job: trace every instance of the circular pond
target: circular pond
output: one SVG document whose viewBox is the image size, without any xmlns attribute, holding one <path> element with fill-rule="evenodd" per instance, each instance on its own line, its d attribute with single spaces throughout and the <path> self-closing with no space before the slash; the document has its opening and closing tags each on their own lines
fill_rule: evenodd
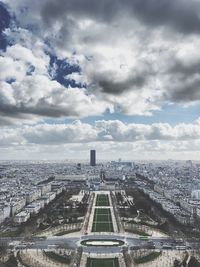
<svg viewBox="0 0 200 267">
<path fill-rule="evenodd" d="M 88 240 L 84 240 L 80 242 L 81 245 L 86 246 L 96 246 L 100 247 L 98 246 L 109 247 L 116 247 L 124 245 L 124 242 L 121 240 L 104 239 L 86 239 Z"/>
</svg>

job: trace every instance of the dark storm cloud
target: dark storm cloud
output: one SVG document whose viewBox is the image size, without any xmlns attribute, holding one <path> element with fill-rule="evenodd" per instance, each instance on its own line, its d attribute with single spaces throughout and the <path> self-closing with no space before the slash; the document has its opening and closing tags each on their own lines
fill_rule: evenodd
<svg viewBox="0 0 200 267">
<path fill-rule="evenodd" d="M 183 102 L 187 103 L 188 102 L 199 101 L 200 99 L 200 78 L 194 78 L 190 80 L 186 80 L 183 76 L 181 79 L 181 76 L 179 80 L 178 80 L 177 84 L 174 85 L 173 80 L 172 82 L 170 90 L 164 94 L 166 95 L 163 97 L 167 100 L 174 102 Z"/>
<path fill-rule="evenodd" d="M 15 105 L 10 105 L 2 103 L 0 103 L 0 112 L 3 116 L 7 116 L 15 118 L 20 118 L 18 119 L 26 118 L 26 115 L 33 115 L 57 118 L 64 116 L 68 116 L 77 117 L 80 115 L 78 112 L 74 111 L 69 107 L 69 109 L 66 108 L 66 107 L 62 109 L 62 108 L 57 105 L 50 104 L 44 99 L 40 99 L 38 103 L 36 105 L 30 106 L 23 103 L 17 106 Z"/>
<path fill-rule="evenodd" d="M 55 19 L 59 21 L 66 17 L 66 15 L 70 15 L 74 16 L 74 15 L 82 18 L 86 17 L 87 18 L 89 17 L 95 19 L 104 21 L 106 20 L 107 21 L 111 19 L 118 14 L 119 14 L 120 10 L 122 7 L 119 0 L 103 0 L 99 1 L 87 0 L 63 0 L 55 1 L 51 0 L 46 2 L 42 9 L 42 15 L 44 20 L 47 24 L 51 24 L 55 22 Z"/>
<path fill-rule="evenodd" d="M 170 82 L 168 84 L 168 90 L 165 91 L 164 95 L 164 99 L 167 100 L 174 102 L 188 102 L 199 101 L 200 99 L 200 62 L 197 61 L 199 60 L 195 60 L 195 62 L 188 64 L 184 64 L 181 60 L 175 59 L 173 59 L 172 62 L 167 70 L 166 75 L 171 78 L 169 78 Z"/>
<path fill-rule="evenodd" d="M 186 34 L 193 33 L 200 33 L 200 19 L 199 15 L 200 7 L 200 2 L 193 0 L 190 1 L 186 0 L 129 0 L 131 1 L 124 1 L 127 2 L 129 6 L 132 6 L 134 14 L 138 17 L 137 18 L 146 23 L 155 26 L 169 26 L 181 32 Z"/>
<path fill-rule="evenodd" d="M 128 91 L 135 88 L 136 89 L 140 88 L 144 86 L 147 80 L 145 73 L 143 73 L 139 74 L 133 75 L 125 80 L 121 81 L 116 81 L 111 78 L 109 79 L 108 75 L 103 78 L 104 77 L 99 77 L 99 79 L 97 82 L 98 86 L 102 89 L 102 92 L 110 94 L 120 94 L 126 91 Z"/>
<path fill-rule="evenodd" d="M 99 1 L 87 0 L 72 0 L 64 1 L 66 0 L 54 1 L 53 0 L 46 2 L 42 9 L 42 16 L 44 21 L 49 25 L 50 25 L 56 21 L 61 21 L 68 15 L 82 18 L 83 17 L 91 18 L 108 22 L 112 21 L 119 16 L 127 16 L 128 13 L 131 18 L 132 15 L 149 26 L 168 26 L 175 30 L 179 31 L 186 34 L 195 33 L 200 33 L 200 19 L 199 15 L 200 9 L 200 2 L 193 0 L 175 0 L 177 1 L 169 0 L 126 0 L 122 1 L 114 0 L 103 0 Z M 62 22 L 67 26 L 67 23 Z"/>
<path fill-rule="evenodd" d="M 197 74 L 200 73 L 200 62 L 196 62 L 192 64 L 188 65 L 184 65 L 180 60 L 176 60 L 172 63 L 174 64 L 169 68 L 169 72 L 172 74 L 179 75 L 184 75 L 184 77 L 188 77 L 193 74 Z"/>
</svg>

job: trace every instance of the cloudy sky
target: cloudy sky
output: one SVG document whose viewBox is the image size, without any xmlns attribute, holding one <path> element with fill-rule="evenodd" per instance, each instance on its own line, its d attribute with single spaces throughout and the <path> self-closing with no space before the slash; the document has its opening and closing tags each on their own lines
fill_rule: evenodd
<svg viewBox="0 0 200 267">
<path fill-rule="evenodd" d="M 0 0 L 0 128 L 0 159 L 88 159 L 90 149 L 97 149 L 99 159 L 167 159 L 200 159 L 199 149 L 200 145 L 200 6 L 200 0 L 97 0 Z"/>
</svg>

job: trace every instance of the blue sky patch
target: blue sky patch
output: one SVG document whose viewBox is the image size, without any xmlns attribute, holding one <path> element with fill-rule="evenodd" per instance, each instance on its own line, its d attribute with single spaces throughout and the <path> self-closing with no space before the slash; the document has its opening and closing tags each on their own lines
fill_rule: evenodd
<svg viewBox="0 0 200 267">
<path fill-rule="evenodd" d="M 4 4 L 0 2 L 0 48 L 1 50 L 5 50 L 7 46 L 7 41 L 5 36 L 3 32 L 5 29 L 9 27 L 11 18 L 9 13 L 6 8 Z"/>
<path fill-rule="evenodd" d="M 75 72 L 79 74 L 81 70 L 79 66 L 77 65 L 72 65 L 67 62 L 67 59 L 62 59 L 64 60 L 59 59 L 55 56 L 54 55 L 50 55 L 50 62 L 49 69 L 49 73 L 52 79 L 55 80 L 64 86 L 67 87 L 71 86 L 72 88 L 77 87 L 85 87 L 78 83 L 75 82 L 77 81 L 67 79 L 66 76 Z"/>
</svg>

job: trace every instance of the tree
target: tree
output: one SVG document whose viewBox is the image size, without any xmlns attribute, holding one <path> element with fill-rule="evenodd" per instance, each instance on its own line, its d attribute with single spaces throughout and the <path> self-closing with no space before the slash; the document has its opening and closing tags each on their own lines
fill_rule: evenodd
<svg viewBox="0 0 200 267">
<path fill-rule="evenodd" d="M 180 262 L 176 259 L 175 258 L 174 265 L 173 267 L 180 267 Z"/>
</svg>

